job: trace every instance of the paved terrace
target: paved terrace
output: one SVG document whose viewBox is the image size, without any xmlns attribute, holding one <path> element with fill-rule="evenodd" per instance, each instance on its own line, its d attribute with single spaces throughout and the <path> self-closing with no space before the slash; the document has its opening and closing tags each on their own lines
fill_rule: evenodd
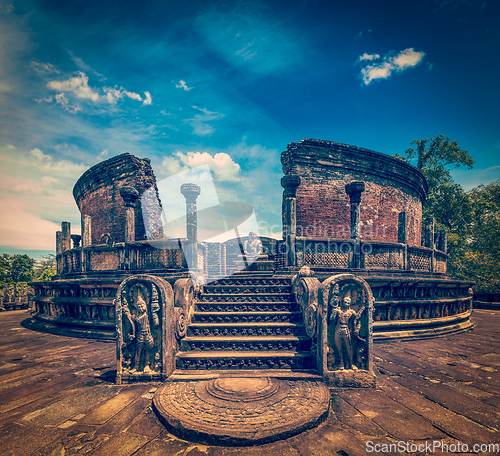
<svg viewBox="0 0 500 456">
<path fill-rule="evenodd" d="M 32 332 L 19 324 L 30 316 L 26 311 L 2 312 L 0 318 L 0 454 L 5 455 L 106 455 L 253 456 L 270 455 L 277 456 L 366 455 L 367 441 L 376 444 L 388 444 L 400 441 L 419 443 L 437 441 L 467 444 L 472 451 L 473 444 L 500 443 L 500 310 L 475 310 L 473 316 L 477 328 L 470 332 L 432 340 L 388 343 L 374 346 L 375 365 L 378 370 L 378 387 L 371 390 L 332 390 L 331 410 L 328 419 L 318 427 L 286 440 L 260 446 L 241 448 L 207 446 L 181 440 L 172 435 L 160 424 L 151 408 L 151 400 L 158 385 L 115 385 L 113 375 L 115 356 L 115 344 Z M 431 451 L 420 451 L 415 454 L 436 454 Z M 370 454 L 398 454 L 388 452 Z M 480 454 L 495 454 L 489 451 Z"/>
</svg>

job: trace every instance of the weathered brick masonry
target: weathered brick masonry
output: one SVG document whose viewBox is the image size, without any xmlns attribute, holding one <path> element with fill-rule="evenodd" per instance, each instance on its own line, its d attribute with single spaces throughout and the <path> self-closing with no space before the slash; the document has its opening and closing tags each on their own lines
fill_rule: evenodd
<svg viewBox="0 0 500 456">
<path fill-rule="evenodd" d="M 422 204 L 425 200 L 427 186 L 424 176 L 415 168 L 401 161 L 375 151 L 328 141 L 305 139 L 299 143 L 290 143 L 281 156 L 284 175 L 295 174 L 301 176 L 301 183 L 297 190 L 297 236 L 318 237 L 327 237 L 341 239 L 350 239 L 350 214 L 349 197 L 345 191 L 345 185 L 353 181 L 364 181 L 367 189 L 361 195 L 361 239 L 377 241 L 398 242 L 398 217 L 400 212 L 406 212 L 407 222 L 408 246 L 421 246 L 421 230 Z"/>
<path fill-rule="evenodd" d="M 123 199 L 120 195 L 120 188 L 127 186 L 134 187 L 142 195 L 149 187 L 154 187 L 158 196 L 155 177 L 150 164 L 150 160 L 146 158 L 140 159 L 128 153 L 125 153 L 100 163 L 84 173 L 77 182 L 73 190 L 74 197 L 82 216 L 89 215 L 92 219 L 92 244 L 97 244 L 105 233 L 110 233 L 115 242 L 124 242 L 125 224 L 126 220 Z M 157 212 L 154 206 L 148 207 L 142 204 L 139 198 L 135 213 L 135 239 L 139 241 L 147 238 L 143 220 L 142 211 L 148 210 L 155 226 L 161 227 L 161 213 Z"/>
</svg>

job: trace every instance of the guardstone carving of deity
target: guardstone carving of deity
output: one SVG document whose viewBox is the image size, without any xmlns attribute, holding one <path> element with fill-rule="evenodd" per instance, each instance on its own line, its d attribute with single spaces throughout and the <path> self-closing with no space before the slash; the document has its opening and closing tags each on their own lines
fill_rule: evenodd
<svg viewBox="0 0 500 456">
<path fill-rule="evenodd" d="M 372 316 L 374 299 L 370 288 L 366 281 L 351 274 L 339 274 L 326 279 L 321 285 L 319 292 L 321 303 L 321 328 L 318 333 L 319 357 L 318 367 L 329 383 L 339 387 L 354 386 L 365 387 L 374 386 L 375 382 L 372 364 Z"/>
<path fill-rule="evenodd" d="M 168 316 L 172 321 L 174 301 L 173 291 L 169 283 L 160 278 L 146 275 L 140 275 L 127 278 L 119 285 L 115 302 L 116 310 L 117 340 L 117 383 L 132 381 L 161 381 L 167 377 L 173 369 L 173 359 L 174 341 L 172 324 L 167 326 Z"/>
</svg>

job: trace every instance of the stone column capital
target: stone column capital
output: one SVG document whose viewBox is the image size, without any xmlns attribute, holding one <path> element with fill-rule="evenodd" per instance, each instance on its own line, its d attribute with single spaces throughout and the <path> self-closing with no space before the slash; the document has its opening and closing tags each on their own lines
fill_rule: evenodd
<svg viewBox="0 0 500 456">
<path fill-rule="evenodd" d="M 139 197 L 139 193 L 134 187 L 128 186 L 124 186 L 120 188 L 120 194 L 124 202 L 126 208 L 127 207 L 131 207 L 131 208 L 135 207 L 137 200 Z"/>
<path fill-rule="evenodd" d="M 186 201 L 186 203 L 196 203 L 196 201 L 201 192 L 201 187 L 193 183 L 185 183 L 181 185 L 180 190 L 181 194 L 185 197 Z"/>
<path fill-rule="evenodd" d="M 349 195 L 351 204 L 359 204 L 360 202 L 361 197 L 361 193 L 364 192 L 366 187 L 364 182 L 360 181 L 353 181 L 345 186 L 345 190 L 348 195 Z"/>
<path fill-rule="evenodd" d="M 301 179 L 299 175 L 293 174 L 289 174 L 291 175 L 286 175 L 282 177 L 281 182 L 281 186 L 285 189 L 284 196 L 289 197 L 296 198 L 296 192 L 298 187 L 301 183 Z"/>
</svg>

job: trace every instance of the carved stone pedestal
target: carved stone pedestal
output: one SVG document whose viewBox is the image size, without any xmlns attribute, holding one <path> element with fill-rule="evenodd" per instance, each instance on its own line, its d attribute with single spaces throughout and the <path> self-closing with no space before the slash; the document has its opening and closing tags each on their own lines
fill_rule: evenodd
<svg viewBox="0 0 500 456">
<path fill-rule="evenodd" d="M 172 382 L 164 385 L 157 392 L 153 400 L 154 409 L 160 420 L 172 433 L 182 438 L 210 444 L 232 446 L 246 446 L 266 443 L 290 437 L 318 425 L 327 417 L 328 413 L 330 396 L 328 388 L 320 381 L 288 380 L 264 377 L 256 378 L 239 378 L 219 378 L 207 381 Z"/>
</svg>

